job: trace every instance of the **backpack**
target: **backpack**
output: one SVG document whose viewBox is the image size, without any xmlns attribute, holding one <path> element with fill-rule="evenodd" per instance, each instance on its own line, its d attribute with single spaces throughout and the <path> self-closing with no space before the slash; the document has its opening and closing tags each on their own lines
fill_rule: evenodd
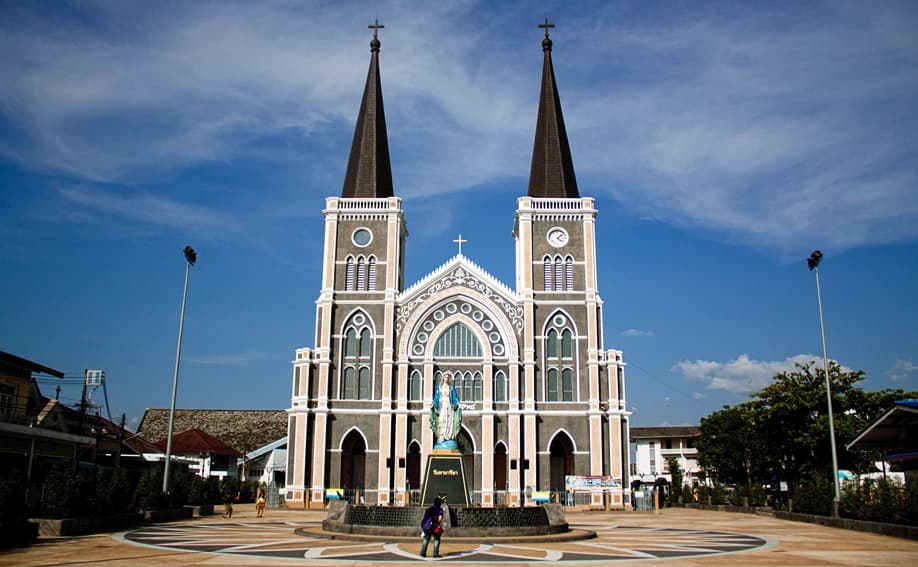
<svg viewBox="0 0 918 567">
<path fill-rule="evenodd" d="M 437 513 L 438 512 L 432 509 L 433 508 L 428 508 L 423 518 L 421 525 L 421 530 L 426 533 L 432 531 Z"/>
</svg>

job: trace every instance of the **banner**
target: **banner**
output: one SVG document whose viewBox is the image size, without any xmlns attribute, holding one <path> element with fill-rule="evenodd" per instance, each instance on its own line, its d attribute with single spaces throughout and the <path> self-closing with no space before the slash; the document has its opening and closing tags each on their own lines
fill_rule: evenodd
<svg viewBox="0 0 918 567">
<path fill-rule="evenodd" d="M 620 488 L 621 484 L 620 480 L 608 475 L 565 475 L 565 489 L 569 491 L 615 488 Z"/>
</svg>

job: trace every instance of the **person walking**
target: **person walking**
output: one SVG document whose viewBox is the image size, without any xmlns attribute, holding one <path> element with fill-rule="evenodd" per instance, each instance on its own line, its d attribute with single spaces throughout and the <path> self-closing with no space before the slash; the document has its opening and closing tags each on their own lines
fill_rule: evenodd
<svg viewBox="0 0 918 567">
<path fill-rule="evenodd" d="M 442 524 L 443 520 L 442 500 L 439 496 L 435 498 L 433 505 L 426 509 L 422 520 L 421 527 L 423 534 L 423 541 L 420 553 L 420 557 L 426 557 L 428 547 L 431 537 L 434 539 L 433 550 L 433 558 L 440 558 L 439 550 L 443 528 Z"/>
<path fill-rule="evenodd" d="M 266 503 L 266 497 L 265 492 L 263 488 L 258 488 L 258 495 L 256 501 L 256 509 L 257 515 L 255 516 L 259 518 L 263 517 L 263 515 Z"/>
</svg>

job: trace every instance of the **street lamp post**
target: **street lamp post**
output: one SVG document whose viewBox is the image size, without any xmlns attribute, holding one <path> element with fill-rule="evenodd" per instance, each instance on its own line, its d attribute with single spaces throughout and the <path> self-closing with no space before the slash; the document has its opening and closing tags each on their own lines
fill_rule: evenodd
<svg viewBox="0 0 918 567">
<path fill-rule="evenodd" d="M 818 269 L 819 264 L 823 255 L 820 250 L 815 250 L 807 260 L 809 269 L 815 273 L 822 345 L 823 351 L 823 360 L 826 388 L 831 452 L 834 480 L 833 517 L 839 517 L 840 493 L 836 445 L 835 441 L 834 422 L 831 389 L 828 368 L 828 363 L 821 298 L 821 294 Z"/>
<path fill-rule="evenodd" d="M 187 246 L 183 249 L 186 260 L 186 272 L 184 282 L 178 339 L 173 382 L 168 431 L 163 482 L 163 492 L 167 494 L 168 490 L 172 447 L 177 388 L 182 342 L 183 328 L 187 291 L 190 267 L 194 265 L 196 261 L 196 252 L 191 246 Z"/>
</svg>

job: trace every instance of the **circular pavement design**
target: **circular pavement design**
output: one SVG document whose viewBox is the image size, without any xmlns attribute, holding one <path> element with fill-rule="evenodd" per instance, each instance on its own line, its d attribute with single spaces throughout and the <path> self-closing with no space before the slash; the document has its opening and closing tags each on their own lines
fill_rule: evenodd
<svg viewBox="0 0 918 567">
<path fill-rule="evenodd" d="M 493 564 L 497 562 L 569 562 L 629 560 L 693 557 L 764 549 L 776 545 L 774 541 L 749 535 L 725 532 L 666 528 L 632 527 L 604 524 L 583 526 L 596 532 L 596 539 L 567 542 L 535 543 L 450 543 L 447 532 L 441 545 L 442 561 L 455 560 Z M 316 524 L 299 522 L 254 523 L 236 522 L 232 523 L 201 523 L 152 526 L 113 535 L 117 540 L 135 544 L 167 549 L 263 558 L 317 561 L 322 560 L 374 562 L 402 562 L 406 560 L 423 560 L 418 555 L 421 541 L 390 543 L 381 542 L 359 543 L 295 535 L 293 530 Z"/>
</svg>

